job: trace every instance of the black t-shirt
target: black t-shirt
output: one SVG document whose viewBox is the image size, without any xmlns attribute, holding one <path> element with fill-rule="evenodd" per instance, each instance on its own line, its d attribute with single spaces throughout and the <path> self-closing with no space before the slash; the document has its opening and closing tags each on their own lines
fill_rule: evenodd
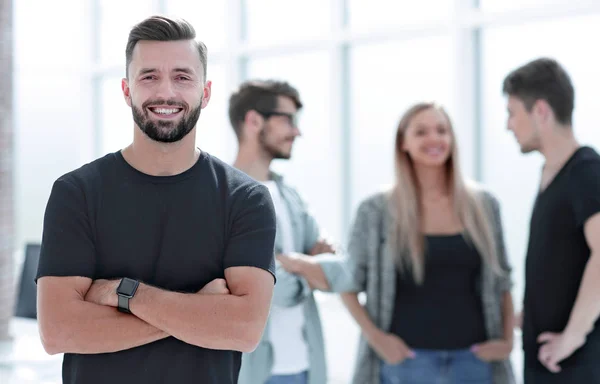
<svg viewBox="0 0 600 384">
<path fill-rule="evenodd" d="M 590 147 L 581 147 L 567 162 L 546 188 L 538 194 L 531 217 L 529 242 L 526 260 L 523 335 L 523 345 L 527 361 L 530 366 L 545 369 L 537 359 L 539 346 L 536 339 L 543 332 L 562 332 L 567 325 L 590 253 L 584 234 L 584 224 L 593 215 L 600 212 L 600 156 Z M 566 368 L 578 362 L 598 364 L 600 353 L 600 329 L 597 323 L 593 332 L 589 334 L 585 345 L 561 363 L 561 367 Z"/>
<path fill-rule="evenodd" d="M 466 241 L 462 234 L 443 236 L 426 236 L 425 279 L 421 285 L 416 285 L 410 274 L 397 272 L 397 283 L 395 305 L 390 331 L 404 340 L 409 347 L 421 349 L 452 350 L 469 348 L 474 344 L 486 340 L 486 335 L 481 297 L 477 289 L 481 268 L 481 259 L 478 251 Z"/>
<path fill-rule="evenodd" d="M 273 248 L 276 228 L 274 208 L 267 188 L 236 169 L 203 152 L 193 167 L 178 175 L 157 177 L 139 172 L 127 163 L 119 151 L 108 155 L 63 176 L 54 183 L 46 210 L 38 276 L 81 276 L 93 279 L 111 279 L 129 277 L 166 290 L 193 294 L 215 278 L 223 278 L 225 268 L 237 266 L 252 266 L 267 270 L 274 275 Z M 237 383 L 241 360 L 241 352 L 203 349 L 171 337 L 145 345 L 115 353 L 95 354 L 64 354 L 63 379 L 64 384 L 127 383 L 198 383 L 231 384 Z"/>
</svg>

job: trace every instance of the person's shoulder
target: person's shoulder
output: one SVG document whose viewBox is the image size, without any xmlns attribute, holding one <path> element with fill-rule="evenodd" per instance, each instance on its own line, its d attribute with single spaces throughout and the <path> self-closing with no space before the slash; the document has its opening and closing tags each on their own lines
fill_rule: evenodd
<svg viewBox="0 0 600 384">
<path fill-rule="evenodd" d="M 292 182 L 288 178 L 284 178 L 284 176 L 278 173 L 271 171 L 270 176 L 271 180 L 275 181 L 279 188 L 284 190 L 286 198 L 295 200 L 296 203 L 302 205 L 306 205 L 306 201 L 299 188 Z"/>
<path fill-rule="evenodd" d="M 587 171 L 596 172 L 600 171 L 600 154 L 594 149 L 588 146 L 582 146 L 574 155 L 571 164 L 571 169 L 577 172 L 585 172 Z"/>
<path fill-rule="evenodd" d="M 465 182 L 465 186 L 468 193 L 476 198 L 478 198 L 485 203 L 489 203 L 493 205 L 499 205 L 499 201 L 495 194 L 487 187 L 481 183 L 471 179 L 467 179 Z"/>
<path fill-rule="evenodd" d="M 240 197 L 244 198 L 257 193 L 260 195 L 270 195 L 267 187 L 263 184 L 254 179 L 242 171 L 227 163 L 217 157 L 205 152 L 204 152 L 207 160 L 209 163 L 213 174 L 219 185 L 223 185 L 226 187 L 229 197 L 236 198 Z"/>
<path fill-rule="evenodd" d="M 97 184 L 104 175 L 112 172 L 112 169 L 117 160 L 117 153 L 111 153 L 84 164 L 81 166 L 62 175 L 56 179 L 55 184 L 65 184 L 71 187 L 75 187 L 84 190 Z"/>
<path fill-rule="evenodd" d="M 566 178 L 565 182 L 566 188 L 576 194 L 583 193 L 595 193 L 600 190 L 600 155 L 593 148 L 585 146 L 579 149 L 568 163 L 567 168 L 564 173 L 566 173 Z"/>
<path fill-rule="evenodd" d="M 390 209 L 389 207 L 393 194 L 394 188 L 390 186 L 382 186 L 380 189 L 368 195 L 361 200 L 358 205 L 358 212 L 365 214 L 368 213 L 381 213 L 386 211 Z"/>
</svg>

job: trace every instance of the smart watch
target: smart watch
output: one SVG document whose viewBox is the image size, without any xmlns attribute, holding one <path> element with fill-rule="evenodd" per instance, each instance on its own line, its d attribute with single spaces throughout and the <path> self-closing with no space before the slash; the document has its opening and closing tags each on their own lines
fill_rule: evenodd
<svg viewBox="0 0 600 384">
<path fill-rule="evenodd" d="M 133 279 L 127 278 L 122 278 L 121 282 L 117 288 L 116 292 L 118 296 L 118 311 L 125 313 L 131 313 L 129 309 L 129 299 L 133 298 L 139 285 L 139 281 Z"/>
</svg>

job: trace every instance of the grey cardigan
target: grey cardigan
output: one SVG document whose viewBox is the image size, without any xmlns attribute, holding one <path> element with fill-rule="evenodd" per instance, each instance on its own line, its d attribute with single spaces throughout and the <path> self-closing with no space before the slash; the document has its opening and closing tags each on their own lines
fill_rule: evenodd
<svg viewBox="0 0 600 384">
<path fill-rule="evenodd" d="M 379 329 L 389 329 L 393 314 L 396 285 L 396 270 L 390 245 L 386 235 L 393 219 L 390 213 L 388 193 L 380 193 L 366 199 L 359 205 L 350 236 L 348 248 L 348 255 L 352 273 L 354 278 L 352 291 L 367 293 L 366 311 Z M 510 270 L 505 249 L 498 201 L 490 193 L 481 191 L 481 196 L 493 221 L 500 265 L 505 272 L 504 276 L 498 276 L 486 262 L 482 265 L 479 290 L 483 306 L 486 331 L 489 339 L 503 338 L 502 296 L 504 292 L 511 289 Z M 361 336 L 353 381 L 354 384 L 380 384 L 380 359 L 370 347 L 363 336 Z M 514 384 L 516 380 L 509 360 L 492 363 L 494 384 Z"/>
</svg>

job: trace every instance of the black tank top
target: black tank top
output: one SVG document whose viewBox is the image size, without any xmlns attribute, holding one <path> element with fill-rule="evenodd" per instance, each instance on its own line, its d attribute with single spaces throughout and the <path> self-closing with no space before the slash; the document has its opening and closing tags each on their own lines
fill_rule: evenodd
<svg viewBox="0 0 600 384">
<path fill-rule="evenodd" d="M 394 312 L 390 332 L 402 338 L 410 348 L 445 350 L 451 350 L 468 348 L 474 344 L 486 340 L 486 335 L 481 298 L 476 288 L 481 268 L 481 259 L 478 252 L 461 234 L 453 235 L 425 236 L 425 277 L 422 285 L 416 285 L 410 273 L 398 273 Z"/>
</svg>

